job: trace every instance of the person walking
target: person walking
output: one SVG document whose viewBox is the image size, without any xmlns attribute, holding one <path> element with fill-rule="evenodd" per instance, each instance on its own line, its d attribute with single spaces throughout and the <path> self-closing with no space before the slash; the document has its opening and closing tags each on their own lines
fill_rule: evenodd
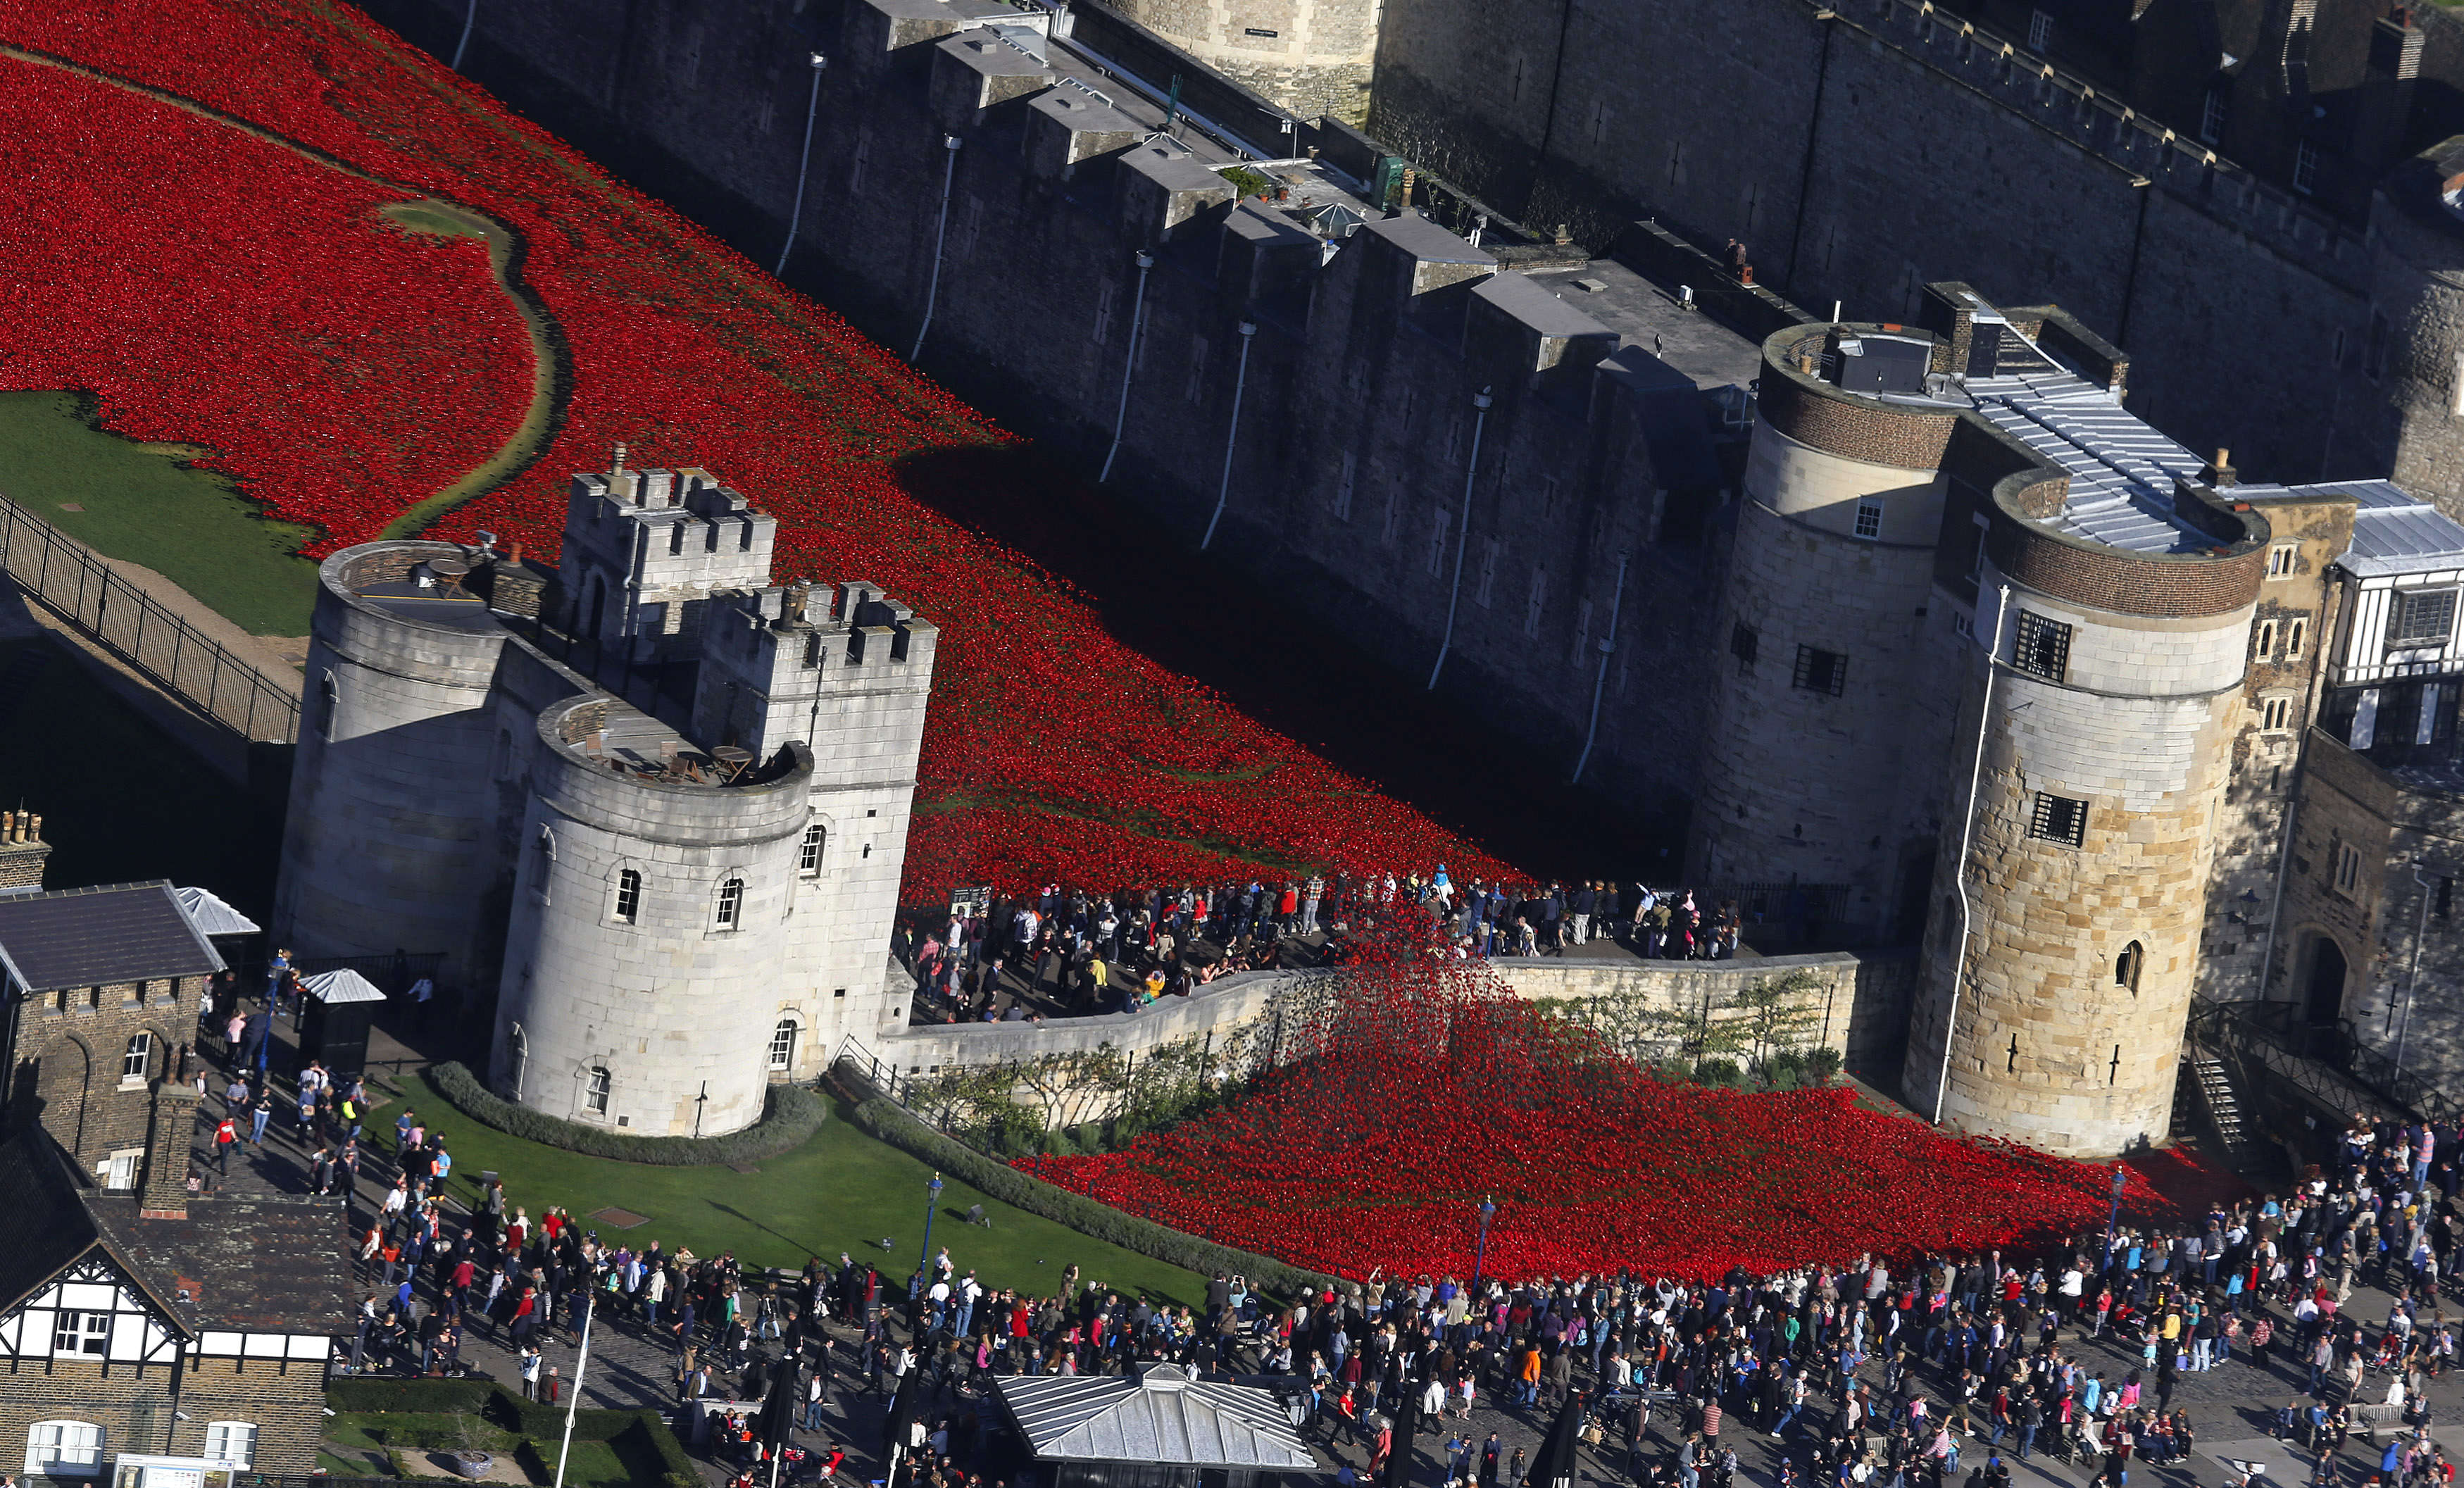
<svg viewBox="0 0 2464 1488">
<path fill-rule="evenodd" d="M 235 1125 L 231 1115 L 227 1113 L 218 1121 L 214 1135 L 215 1152 L 219 1172 L 227 1176 L 230 1151 L 238 1144 L 239 1139 Z"/>
</svg>

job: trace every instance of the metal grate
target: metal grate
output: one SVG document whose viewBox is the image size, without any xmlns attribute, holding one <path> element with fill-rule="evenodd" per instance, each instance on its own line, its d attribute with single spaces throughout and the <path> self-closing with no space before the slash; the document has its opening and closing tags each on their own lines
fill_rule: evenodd
<svg viewBox="0 0 2464 1488">
<path fill-rule="evenodd" d="M 1844 692 L 1845 655 L 1800 644 L 1793 673 L 1793 684 L 1795 688 L 1839 696 Z"/>
<path fill-rule="evenodd" d="M 1758 651 L 1758 632 L 1743 623 L 1738 623 L 1733 626 L 1730 644 L 1731 654 L 1738 660 L 1741 670 L 1750 668 L 1756 659 Z"/>
<path fill-rule="evenodd" d="M 2059 842 L 2074 846 L 2082 846 L 2088 809 L 2086 801 L 2038 792 L 2035 797 L 2029 831 L 2030 838 Z"/>
<path fill-rule="evenodd" d="M 2060 682 L 2066 679 L 2068 654 L 2073 633 L 2072 626 L 2022 609 L 2018 615 L 2013 665 L 2022 671 L 2052 681 Z"/>
</svg>

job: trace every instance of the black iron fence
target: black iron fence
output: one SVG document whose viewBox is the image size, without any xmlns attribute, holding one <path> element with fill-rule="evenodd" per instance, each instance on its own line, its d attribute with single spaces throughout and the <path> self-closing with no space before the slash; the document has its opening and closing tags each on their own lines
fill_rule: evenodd
<svg viewBox="0 0 2464 1488">
<path fill-rule="evenodd" d="M 2360 1039 L 2350 1021 L 2317 1022 L 2307 1019 L 2303 1006 L 2294 1002 L 2226 1002 L 2202 998 L 2195 1001 L 2189 1031 L 2193 1040 L 2234 1047 L 2257 1058 L 2267 1068 L 2337 1109 L 2345 1105 L 2354 1087 L 2402 1109 L 2443 1123 L 2464 1117 L 2464 1104 L 2441 1088 L 2435 1076 L 2399 1068 L 2391 1059 Z"/>
<path fill-rule="evenodd" d="M 0 568 L 34 598 L 158 685 L 249 741 L 297 742 L 300 680 L 272 676 L 208 637 L 112 571 L 97 553 L 12 501 L 0 496 Z"/>
</svg>

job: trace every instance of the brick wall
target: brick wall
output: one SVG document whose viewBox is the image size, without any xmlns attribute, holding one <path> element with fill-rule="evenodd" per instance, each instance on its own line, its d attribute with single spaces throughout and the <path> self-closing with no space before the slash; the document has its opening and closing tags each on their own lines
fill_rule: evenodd
<svg viewBox="0 0 2464 1488">
<path fill-rule="evenodd" d="M 1762 382 L 1759 418 L 1804 444 L 1844 457 L 1905 469 L 1930 471 L 1940 468 L 1959 416 L 1889 406 L 1845 393 L 1768 357 Z"/>
<path fill-rule="evenodd" d="M 2003 517 L 1995 520 L 1988 536 L 1988 553 L 1998 569 L 2021 583 L 2080 603 L 2133 615 L 2188 617 L 2219 614 L 2246 607 L 2255 601 L 2267 559 L 2264 542 L 2214 557 L 2133 554 L 2065 538 Z"/>
<path fill-rule="evenodd" d="M 152 1083 L 165 1078 L 174 1048 L 194 1037 L 194 1011 L 206 979 L 199 976 L 59 991 L 36 996 L 21 1012 L 18 1088 L 34 1094 L 17 1119 L 41 1123 L 88 1174 L 104 1171 L 112 1153 L 145 1148 L 151 1121 Z M 131 1039 L 142 1033 L 148 1039 L 144 1074 L 122 1078 Z"/>
</svg>

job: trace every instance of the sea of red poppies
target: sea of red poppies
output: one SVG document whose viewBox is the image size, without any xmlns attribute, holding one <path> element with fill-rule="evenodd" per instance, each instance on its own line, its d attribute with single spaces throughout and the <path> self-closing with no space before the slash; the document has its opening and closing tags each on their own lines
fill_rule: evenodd
<svg viewBox="0 0 2464 1488">
<path fill-rule="evenodd" d="M 1604 1044 L 1516 999 L 1478 962 L 1435 963 L 1372 949 L 1369 965 L 1308 1034 L 1283 1029 L 1280 1064 L 1227 1107 L 1142 1137 L 1119 1153 L 1022 1159 L 1015 1165 L 1058 1185 L 1193 1234 L 1332 1274 L 1469 1274 L 1475 1262 L 1483 1200 L 1497 1205 L 1485 1242 L 1485 1274 L 1514 1280 L 1627 1268 L 1705 1280 L 1739 1266 L 1762 1273 L 1873 1253 L 1896 1258 L 2022 1244 L 2101 1229 L 2108 1214 L 2110 1171 L 2004 1144 L 1949 1138 L 1915 1120 L 1864 1107 L 1847 1087 L 1758 1094 L 1660 1082 Z M 2175 1204 L 2134 1171 L 2123 1201 L 2128 1213 L 2169 1212 Z"/>
<path fill-rule="evenodd" d="M 387 182 L 398 197 L 176 109 L 20 57 L 1 55 L 0 281 L 12 316 L 0 386 L 96 389 L 107 428 L 206 445 L 270 514 L 317 526 L 315 552 L 360 540 L 482 458 L 510 432 L 531 369 L 518 320 L 488 283 L 478 244 L 413 242 L 369 216 L 384 202 L 427 194 L 492 216 L 523 239 L 523 274 L 570 346 L 569 395 L 554 443 L 525 475 L 454 512 L 436 531 L 460 537 L 481 528 L 554 552 L 568 471 L 600 469 L 620 440 L 636 465 L 708 466 L 781 517 L 780 574 L 873 580 L 942 625 L 908 884 L 918 900 L 965 881 L 1015 887 L 1058 879 L 1107 885 L 1304 866 L 1403 868 L 1445 861 L 1467 878 L 1503 866 L 1420 814 L 1120 643 L 1070 587 L 1010 550 L 923 504 L 901 484 L 903 459 L 1008 437 L 827 312 L 792 295 L 673 212 L 630 191 L 348 7 L 322 0 L 0 0 L 0 42 L 160 90 L 262 128 Z"/>
</svg>

